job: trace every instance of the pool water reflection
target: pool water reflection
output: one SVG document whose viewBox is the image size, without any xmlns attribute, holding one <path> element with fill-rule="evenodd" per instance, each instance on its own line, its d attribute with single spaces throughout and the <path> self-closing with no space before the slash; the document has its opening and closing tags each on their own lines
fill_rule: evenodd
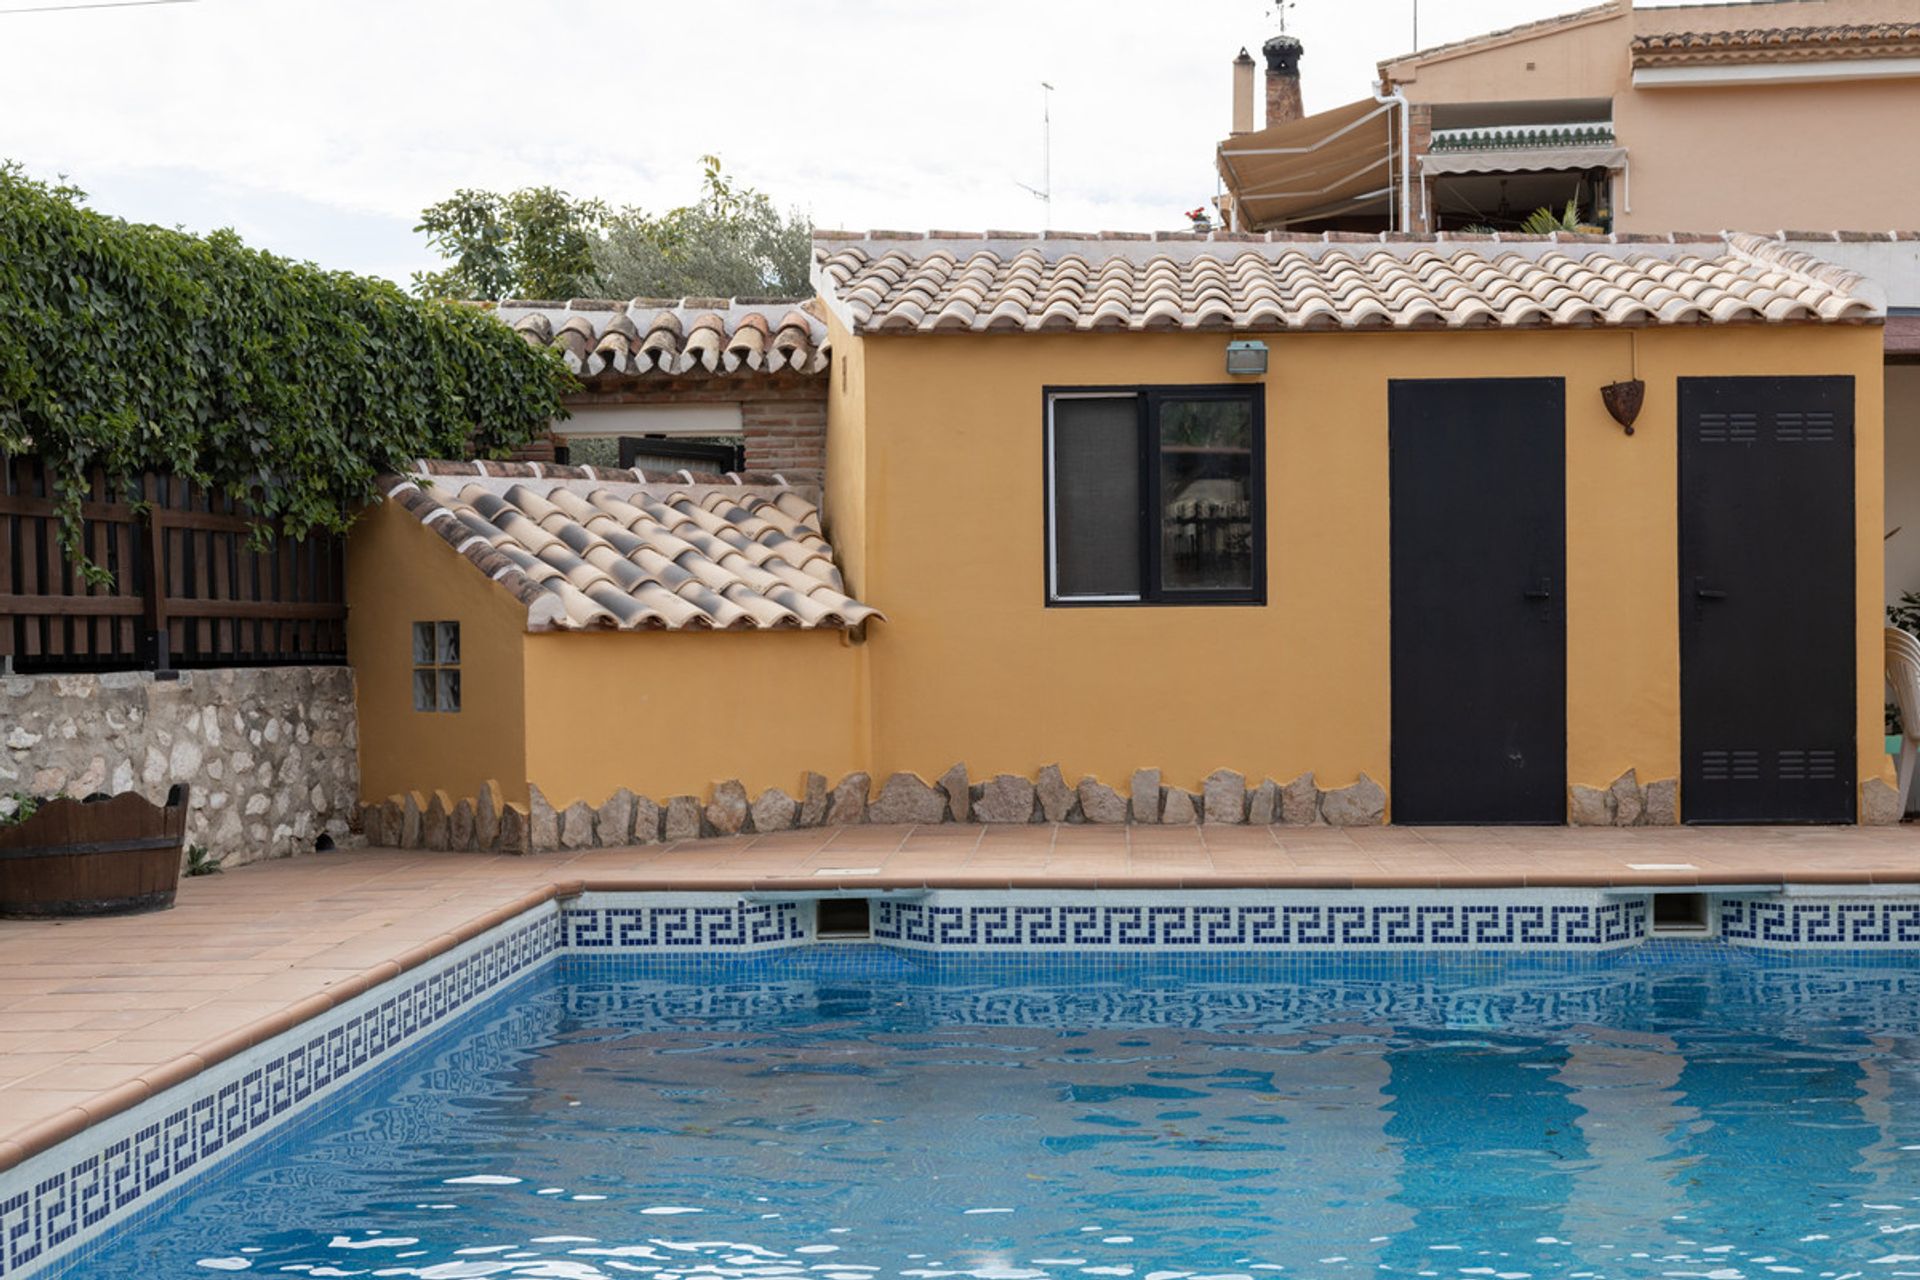
<svg viewBox="0 0 1920 1280">
<path fill-rule="evenodd" d="M 1609 963 L 1425 958 L 1396 964 L 1259 961 L 1194 970 L 1148 960 L 1037 970 L 924 962 L 871 948 L 814 949 L 703 967 L 563 965 L 518 987 L 377 1080 L 214 1175 L 59 1274 L 172 1277 L 225 1271 L 326 1276 L 872 1280 L 876 1277 L 1188 1277 L 1380 1274 L 1515 1277 L 1920 1276 L 1920 958 L 1872 967 L 1771 961 L 1703 944 L 1661 948 Z"/>
</svg>

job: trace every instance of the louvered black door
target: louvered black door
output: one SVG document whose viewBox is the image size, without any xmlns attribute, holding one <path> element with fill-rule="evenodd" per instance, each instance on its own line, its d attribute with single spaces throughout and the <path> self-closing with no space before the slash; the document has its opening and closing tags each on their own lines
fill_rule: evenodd
<svg viewBox="0 0 1920 1280">
<path fill-rule="evenodd" d="M 1699 823 L 1850 822 L 1855 818 L 1855 630 L 1853 380 L 1845 377 L 1680 378 L 1679 423 L 1682 808 L 1686 821 Z"/>
<path fill-rule="evenodd" d="M 1392 812 L 1397 823 L 1563 823 L 1566 817 L 1565 388 L 1561 379 L 1524 379 L 1396 380 L 1389 383 L 1390 478 Z"/>
</svg>

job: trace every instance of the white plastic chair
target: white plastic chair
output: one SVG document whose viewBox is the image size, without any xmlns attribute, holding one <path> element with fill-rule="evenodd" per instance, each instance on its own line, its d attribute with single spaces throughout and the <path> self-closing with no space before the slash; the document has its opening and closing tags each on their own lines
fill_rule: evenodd
<svg viewBox="0 0 1920 1280">
<path fill-rule="evenodd" d="M 1904 735 L 1902 747 L 1897 760 L 1897 775 L 1902 814 L 1908 811 L 1916 770 L 1916 761 L 1920 759 L 1920 639 L 1898 628 L 1887 627 L 1884 633 L 1886 680 L 1895 704 L 1899 708 Z"/>
</svg>

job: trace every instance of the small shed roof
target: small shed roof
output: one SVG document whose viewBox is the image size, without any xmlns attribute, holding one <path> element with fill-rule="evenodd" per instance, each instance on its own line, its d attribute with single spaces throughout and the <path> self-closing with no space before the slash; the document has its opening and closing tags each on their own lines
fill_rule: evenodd
<svg viewBox="0 0 1920 1280">
<path fill-rule="evenodd" d="M 817 504 L 776 476 L 740 474 L 650 478 L 637 470 L 518 463 L 433 461 L 419 463 L 421 477 L 386 477 L 385 493 L 445 540 L 476 569 L 499 583 L 527 606 L 529 630 L 734 630 L 844 628 L 881 615 L 847 595 L 830 547 L 821 535 Z"/>
<path fill-rule="evenodd" d="M 781 373 L 824 374 L 831 360 L 826 326 L 810 299 L 699 298 L 665 299 L 636 298 L 628 301 L 584 299 L 549 301 L 506 300 L 498 304 L 497 315 L 533 346 L 557 348 L 574 374 L 586 379 L 638 379 L 687 375 L 738 376 Z"/>
<path fill-rule="evenodd" d="M 1444 234 L 1428 239 L 1393 234 L 1188 233 L 1019 236 L 993 232 L 974 239 L 943 233 L 816 234 L 814 278 L 824 300 L 855 333 L 1223 330 L 1227 331 L 1464 329 L 1882 321 L 1886 300 L 1867 278 L 1771 239 L 1747 234 L 1648 236 Z"/>
</svg>

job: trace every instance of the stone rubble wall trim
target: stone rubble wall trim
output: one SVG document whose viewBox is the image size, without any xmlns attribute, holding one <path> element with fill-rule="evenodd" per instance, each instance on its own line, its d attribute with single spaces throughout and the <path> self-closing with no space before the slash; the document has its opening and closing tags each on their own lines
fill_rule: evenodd
<svg viewBox="0 0 1920 1280">
<path fill-rule="evenodd" d="M 37 797 L 134 792 L 160 804 L 175 781 L 191 786 L 186 844 L 203 846 L 226 867 L 313 851 L 323 835 L 341 848 L 354 844 L 359 780 L 353 674 L 345 665 L 189 670 L 163 681 L 146 672 L 3 676 L 0 685 L 0 798 L 18 792 Z M 435 820 L 450 830 L 450 812 Z M 430 804 L 419 799 L 420 817 Z"/>
<path fill-rule="evenodd" d="M 1197 792 L 1162 784 L 1159 769 L 1136 770 L 1124 792 L 1089 775 L 1068 787 L 1057 765 L 1044 766 L 1035 779 L 1005 773 L 971 783 L 964 763 L 956 763 L 931 784 L 912 772 L 895 772 L 874 792 L 873 779 L 865 772 L 850 773 L 829 786 L 828 776 L 809 771 L 798 780 L 798 796 L 776 786 L 752 795 L 737 778 L 716 782 L 710 801 L 686 794 L 657 801 L 622 787 L 597 808 L 579 800 L 557 811 L 538 786 L 529 785 L 529 804 L 499 804 L 500 784 L 489 780 L 472 799 L 412 792 L 360 804 L 352 825 L 374 846 L 523 853 L 643 845 L 708 836 L 761 834 L 826 826 L 965 823 L 990 825 L 1087 824 L 1374 826 L 1387 821 L 1387 790 L 1364 773 L 1346 787 L 1321 788 L 1310 771 L 1284 783 L 1268 777 L 1249 787 L 1243 774 L 1223 769 L 1209 775 Z M 1570 826 L 1671 826 L 1679 824 L 1677 778 L 1641 783 L 1631 768 L 1607 787 L 1569 786 Z M 1862 783 L 1861 823 L 1871 825 L 1899 822 L 1897 794 L 1884 780 Z"/>
<path fill-rule="evenodd" d="M 1568 820 L 1572 826 L 1673 826 L 1679 823 L 1677 798 L 1678 779 L 1669 778 L 1641 784 L 1635 769 L 1630 768 L 1605 788 L 1574 784 L 1569 787 Z"/>
</svg>

